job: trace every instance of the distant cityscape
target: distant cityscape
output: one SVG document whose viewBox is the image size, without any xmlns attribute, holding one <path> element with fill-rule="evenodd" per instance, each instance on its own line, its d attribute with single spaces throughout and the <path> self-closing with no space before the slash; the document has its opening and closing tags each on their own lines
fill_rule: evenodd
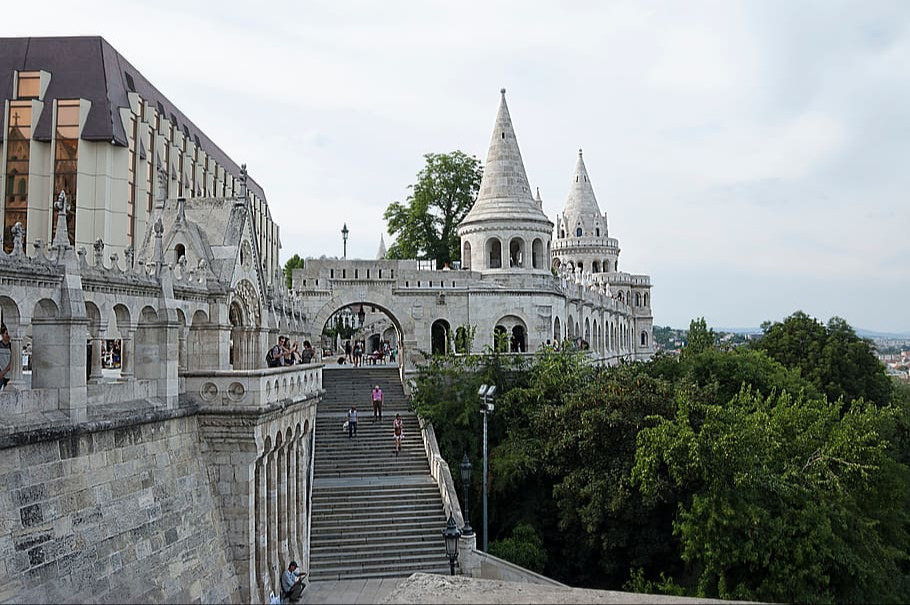
<svg viewBox="0 0 910 605">
<path fill-rule="evenodd" d="M 910 334 L 898 334 L 875 332 L 856 328 L 857 335 L 866 339 L 871 343 L 877 357 L 885 366 L 889 375 L 905 382 L 910 382 Z M 678 355 L 687 342 L 689 330 L 655 325 L 653 329 L 654 342 L 657 350 L 673 355 Z M 714 328 L 717 347 L 730 349 L 753 342 L 761 338 L 763 334 L 761 328 Z"/>
</svg>

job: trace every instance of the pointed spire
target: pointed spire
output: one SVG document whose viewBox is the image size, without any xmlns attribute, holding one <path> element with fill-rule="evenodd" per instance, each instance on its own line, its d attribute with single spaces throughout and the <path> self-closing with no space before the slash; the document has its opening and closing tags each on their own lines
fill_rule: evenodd
<svg viewBox="0 0 910 605">
<path fill-rule="evenodd" d="M 377 260 L 381 260 L 385 258 L 387 253 L 387 250 L 384 241 L 384 237 L 381 233 L 379 248 L 377 254 Z"/>
<path fill-rule="evenodd" d="M 587 219 L 593 217 L 599 217 L 601 214 L 583 158 L 583 150 L 579 149 L 576 165 L 564 213 L 567 217 L 571 216 L 576 220 L 583 217 Z M 571 224 L 574 225 L 574 219 Z"/>
<path fill-rule="evenodd" d="M 56 247 L 63 249 L 71 247 L 67 225 L 67 216 L 69 212 L 69 202 L 64 191 L 60 190 L 55 206 L 58 212 L 57 224 L 53 242 Z"/>
<path fill-rule="evenodd" d="M 503 87 L 497 115 L 488 151 L 483 175 L 477 199 L 462 224 L 488 219 L 502 219 L 502 218 L 549 221 L 533 198 L 511 119 Z"/>
</svg>

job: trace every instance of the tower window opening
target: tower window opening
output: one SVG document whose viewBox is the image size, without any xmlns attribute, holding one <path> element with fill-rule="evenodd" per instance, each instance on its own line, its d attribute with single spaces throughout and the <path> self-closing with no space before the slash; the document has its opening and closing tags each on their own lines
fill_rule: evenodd
<svg viewBox="0 0 910 605">
<path fill-rule="evenodd" d="M 501 134 L 501 138 L 504 139 L 505 139 L 505 134 L 503 131 Z"/>
</svg>

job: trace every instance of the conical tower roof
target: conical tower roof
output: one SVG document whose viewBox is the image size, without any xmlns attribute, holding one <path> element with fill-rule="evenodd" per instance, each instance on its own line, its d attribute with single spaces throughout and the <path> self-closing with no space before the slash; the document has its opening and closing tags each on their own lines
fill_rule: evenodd
<svg viewBox="0 0 910 605">
<path fill-rule="evenodd" d="M 579 149 L 577 161 L 564 212 L 565 216 L 580 217 L 599 216 L 601 214 L 583 158 L 583 150 Z"/>
<path fill-rule="evenodd" d="M 483 175 L 477 199 L 461 225 L 483 221 L 501 219 L 551 223 L 533 197 L 525 170 L 505 97 L 505 89 L 502 89 L 500 103 L 487 156 Z"/>
<path fill-rule="evenodd" d="M 384 241 L 384 237 L 382 233 L 381 235 L 380 242 L 377 254 L 377 260 L 381 260 L 385 258 L 387 253 L 387 250 Z"/>
</svg>

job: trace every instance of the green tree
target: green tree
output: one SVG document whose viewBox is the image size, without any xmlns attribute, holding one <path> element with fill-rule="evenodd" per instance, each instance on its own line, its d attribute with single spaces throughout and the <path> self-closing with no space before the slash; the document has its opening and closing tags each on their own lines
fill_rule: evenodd
<svg viewBox="0 0 910 605">
<path fill-rule="evenodd" d="M 682 356 L 696 355 L 704 351 L 714 348 L 716 340 L 716 335 L 713 329 L 709 329 L 704 318 L 700 317 L 691 321 L 687 336 L 687 343 L 682 352 Z"/>
<path fill-rule="evenodd" d="M 294 269 L 300 269 L 305 267 L 305 261 L 297 254 L 295 254 L 284 264 L 284 272 L 286 279 L 287 286 L 290 290 L 292 286 L 292 273 Z"/>
<path fill-rule="evenodd" d="M 843 319 L 836 317 L 830 319 L 827 326 L 801 311 L 797 311 L 782 322 L 762 324 L 764 335 L 754 346 L 787 367 L 799 369 L 802 375 L 833 402 L 842 397 L 846 404 L 860 397 L 884 406 L 889 402 L 893 388 L 884 367 L 875 356 L 871 343 L 858 337 L 852 327 Z"/>
<path fill-rule="evenodd" d="M 511 537 L 489 543 L 489 550 L 490 554 L 541 574 L 545 569 L 548 557 L 542 539 L 533 526 L 527 523 L 519 523 L 514 528 Z"/>
<path fill-rule="evenodd" d="M 690 397 L 681 397 L 676 415 L 640 432 L 633 479 L 646 497 L 658 497 L 668 484 L 692 489 L 692 497 L 681 502 L 673 530 L 681 542 L 681 555 L 697 578 L 698 596 L 785 602 L 906 602 L 908 598 L 907 468 L 893 459 L 883 435 L 893 430 L 894 413 L 859 402 L 846 413 L 822 399 L 794 399 L 785 393 L 763 398 L 745 389 L 728 405 L 709 405 Z"/>
<path fill-rule="evenodd" d="M 388 227 L 388 232 L 397 239 L 387 250 L 387 259 L 435 259 L 438 269 L 460 257 L 460 242 L 457 232 L 457 226 L 464 218 L 472 206 L 479 188 L 482 174 L 482 167 L 477 157 L 469 156 L 458 150 L 448 153 L 440 154 L 430 153 L 425 155 L 426 164 L 417 175 L 417 182 L 408 187 L 412 190 L 405 204 L 396 201 L 389 205 L 384 214 Z"/>
</svg>

